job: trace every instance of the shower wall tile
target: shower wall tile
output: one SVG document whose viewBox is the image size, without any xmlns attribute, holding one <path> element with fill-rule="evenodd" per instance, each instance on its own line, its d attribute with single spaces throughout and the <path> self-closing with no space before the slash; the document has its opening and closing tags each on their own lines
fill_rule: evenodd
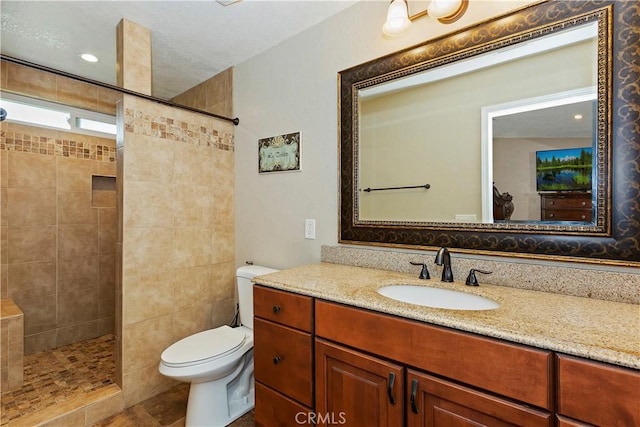
<svg viewBox="0 0 640 427">
<path fill-rule="evenodd" d="M 185 308 L 206 302 L 210 302 L 212 297 L 211 282 L 211 269 L 209 265 L 181 269 L 177 269 L 172 272 L 172 278 L 174 293 L 173 300 L 176 308 Z"/>
<path fill-rule="evenodd" d="M 99 162 L 98 165 L 98 174 L 105 176 L 111 176 L 115 177 L 117 174 L 117 165 L 115 161 L 113 162 Z"/>
<path fill-rule="evenodd" d="M 180 149 L 175 151 L 174 176 L 172 181 L 176 184 L 182 184 L 206 186 L 210 186 L 213 181 L 214 172 L 212 167 L 214 154 L 212 150 L 206 150 L 200 147 L 186 144 L 183 144 Z"/>
<path fill-rule="evenodd" d="M 57 323 L 56 314 L 56 301 L 55 294 L 48 295 L 47 294 L 35 296 L 18 295 L 12 298 L 16 304 L 21 309 L 24 314 L 24 328 L 25 336 L 50 331 L 55 331 Z"/>
<path fill-rule="evenodd" d="M 29 67 L 3 62 L 1 68 L 7 68 L 7 79 L 4 87 L 12 91 L 29 94 L 36 94 L 41 97 L 53 100 L 56 100 L 56 79 L 54 74 L 50 73 L 45 73 Z"/>
<path fill-rule="evenodd" d="M 98 256 L 98 228 L 97 224 L 85 224 L 63 225 L 58 225 L 58 256 L 60 259 L 69 258 L 74 258 L 86 256 Z"/>
<path fill-rule="evenodd" d="M 58 224 L 96 224 L 98 221 L 98 211 L 91 206 L 91 192 L 60 192 L 58 195 Z"/>
<path fill-rule="evenodd" d="M 101 336 L 109 334 L 115 334 L 115 316 L 110 317 L 106 317 L 98 319 L 98 330 L 97 332 L 98 336 Z"/>
<path fill-rule="evenodd" d="M 179 184 L 174 184 L 171 193 L 173 196 L 173 223 L 177 226 L 195 226 L 208 227 L 212 225 L 213 219 L 213 198 L 211 193 L 211 187 Z"/>
<path fill-rule="evenodd" d="M 124 396 L 124 406 L 129 407 L 154 396 L 155 396 L 177 384 L 176 381 L 164 376 L 160 374 L 157 367 L 157 362 L 152 365 L 147 366 L 140 369 L 123 373 L 123 377 L 121 382 Z"/>
<path fill-rule="evenodd" d="M 64 104 L 94 111 L 98 110 L 98 87 L 94 85 L 77 80 L 67 79 L 57 79 L 57 101 Z"/>
<path fill-rule="evenodd" d="M 212 323 L 212 327 L 216 327 L 228 324 L 233 317 L 235 312 L 235 299 L 228 299 L 214 302 L 212 306 L 211 314 Z"/>
<path fill-rule="evenodd" d="M 8 266 L 7 264 L 4 264 L 0 265 L 0 298 L 8 298 Z"/>
<path fill-rule="evenodd" d="M 171 270 L 175 263 L 173 252 L 173 230 L 165 227 L 148 227 L 144 228 L 132 228 L 124 235 L 123 250 L 123 255 L 124 263 L 123 268 L 125 277 L 156 273 L 161 272 L 167 272 Z"/>
<path fill-rule="evenodd" d="M 100 286 L 98 289 L 99 294 L 98 297 L 98 318 L 99 320 L 107 318 L 111 318 L 113 322 L 113 320 L 115 309 L 115 286 Z"/>
<path fill-rule="evenodd" d="M 157 369 L 158 355 L 173 342 L 172 329 L 172 315 L 166 315 L 131 324 L 124 325 L 125 340 L 123 343 L 123 356 L 128 362 L 124 375 L 138 369 L 154 365 Z"/>
<path fill-rule="evenodd" d="M 127 182 L 134 181 L 140 181 L 170 184 L 173 178 L 174 150 L 174 145 L 171 141 L 161 140 L 143 135 L 131 135 L 127 133 L 128 138 L 127 143 L 126 156 L 123 162 L 123 166 L 126 171 L 125 178 Z"/>
<path fill-rule="evenodd" d="M 126 291 L 124 295 L 125 299 L 123 310 L 123 324 L 128 325 L 149 319 L 167 315 L 173 312 L 175 302 L 174 295 L 174 285 L 171 272 L 128 277 L 125 278 L 124 286 Z"/>
<path fill-rule="evenodd" d="M 98 256 L 91 256 L 87 257 L 82 257 L 62 259 L 58 259 L 58 292 L 70 292 L 74 290 L 95 287 L 99 282 L 99 274 L 100 260 Z"/>
<path fill-rule="evenodd" d="M 95 286 L 90 288 L 78 289 L 67 292 L 61 292 L 57 294 L 58 314 L 57 325 L 59 329 L 66 326 L 78 325 L 96 320 L 98 317 L 98 287 Z"/>
<path fill-rule="evenodd" d="M 8 162 L 8 188 L 17 188 L 48 189 L 56 190 L 56 164 L 55 157 L 29 153 L 10 152 Z"/>
<path fill-rule="evenodd" d="M 56 292 L 56 261 L 46 261 L 44 262 L 34 262 L 15 264 L 9 264 L 7 267 L 7 272 L 11 278 L 10 284 L 8 287 L 8 295 L 15 300 L 24 297 L 30 299 L 35 299 L 42 298 L 43 295 L 54 295 Z"/>
<path fill-rule="evenodd" d="M 116 254 L 103 255 L 100 255 L 99 260 L 99 286 L 104 287 L 116 287 Z M 115 249 L 117 250 L 117 244 Z"/>
<path fill-rule="evenodd" d="M 127 200 L 135 200 L 136 203 L 127 204 L 128 208 L 123 214 L 123 219 L 125 227 L 170 227 L 173 222 L 173 213 L 171 208 L 174 195 L 169 187 L 161 183 L 138 181 L 131 181 L 125 183 L 124 188 Z"/>
<path fill-rule="evenodd" d="M 221 225 L 215 225 L 212 230 L 212 255 L 211 262 L 216 264 L 231 261 L 234 259 L 235 242 L 234 229 L 233 225 L 219 224 Z"/>
<path fill-rule="evenodd" d="M 212 301 L 217 302 L 227 300 L 231 300 L 235 298 L 235 278 L 236 270 L 234 262 L 227 262 L 225 263 L 215 264 L 211 266 L 211 281 L 210 283 L 212 295 Z"/>
<path fill-rule="evenodd" d="M 173 337 L 171 342 L 175 342 L 190 335 L 212 328 L 212 303 L 206 304 L 198 304 L 183 310 L 178 310 L 173 312 Z M 229 323 L 232 317 L 229 317 L 225 323 Z"/>
<path fill-rule="evenodd" d="M 8 263 L 8 226 L 0 226 L 0 264 L 5 265 Z"/>
<path fill-rule="evenodd" d="M 62 346 L 93 338 L 99 335 L 98 330 L 98 320 L 94 320 L 85 323 L 64 327 L 59 327 L 57 330 L 56 347 Z"/>
<path fill-rule="evenodd" d="M 56 256 L 56 226 L 26 226 L 24 227 L 10 227 L 8 230 L 8 243 L 7 247 L 8 253 L 8 263 L 15 263 L 54 260 Z"/>
<path fill-rule="evenodd" d="M 97 173 L 97 166 L 96 162 L 90 161 L 84 159 L 57 157 L 58 165 L 58 182 L 57 184 L 59 192 L 91 192 L 91 176 L 94 172 Z"/>
<path fill-rule="evenodd" d="M 40 333 L 34 334 L 27 334 L 25 330 L 24 345 L 25 355 L 29 355 L 50 349 L 56 347 L 56 343 L 57 331 L 54 329 Z"/>
<path fill-rule="evenodd" d="M 211 241 L 212 232 L 211 228 L 201 227 L 174 227 L 173 240 L 173 261 L 175 268 L 183 268 L 207 265 L 211 264 L 212 250 L 212 239 Z"/>
<path fill-rule="evenodd" d="M 52 225 L 56 224 L 56 190 L 44 190 L 13 188 L 6 189 L 6 206 L 7 204 L 6 217 L 9 226 L 25 226 Z M 38 206 L 38 209 L 33 209 L 34 206 Z"/>
</svg>

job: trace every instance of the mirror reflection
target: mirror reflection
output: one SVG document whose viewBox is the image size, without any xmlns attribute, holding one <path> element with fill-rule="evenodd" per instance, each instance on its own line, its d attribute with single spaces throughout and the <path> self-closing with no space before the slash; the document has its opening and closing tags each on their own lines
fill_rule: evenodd
<svg viewBox="0 0 640 427">
<path fill-rule="evenodd" d="M 356 189 L 357 221 L 473 223 L 551 221 L 590 223 L 599 215 L 592 206 L 597 206 L 598 131 L 594 119 L 597 115 L 598 53 L 597 26 L 595 22 L 401 78 L 388 77 L 385 82 L 375 85 L 365 81 L 358 89 L 358 130 Z M 495 192 L 511 198 L 512 210 L 508 216 L 494 217 Z M 392 190 L 368 191 L 387 188 Z"/>
</svg>

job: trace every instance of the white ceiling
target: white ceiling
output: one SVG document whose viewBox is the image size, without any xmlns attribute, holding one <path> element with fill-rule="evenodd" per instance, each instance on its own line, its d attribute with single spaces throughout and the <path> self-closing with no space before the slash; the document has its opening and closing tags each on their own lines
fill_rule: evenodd
<svg viewBox="0 0 640 427">
<path fill-rule="evenodd" d="M 123 17 L 150 29 L 152 38 L 153 96 L 169 99 L 201 82 L 274 46 L 354 4 L 360 0 L 278 0 L 245 0 L 225 7 L 213 0 L 201 1 L 48 1 L 2 0 L 0 4 L 1 23 L 0 48 L 2 54 L 110 84 L 116 84 L 116 26 Z M 84 61 L 78 56 L 86 51 L 99 57 L 99 63 L 92 64 Z"/>
</svg>

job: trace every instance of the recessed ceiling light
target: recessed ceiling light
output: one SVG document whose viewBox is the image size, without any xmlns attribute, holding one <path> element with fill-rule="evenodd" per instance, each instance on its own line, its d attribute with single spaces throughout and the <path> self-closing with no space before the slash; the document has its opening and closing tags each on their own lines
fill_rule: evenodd
<svg viewBox="0 0 640 427">
<path fill-rule="evenodd" d="M 574 117 L 575 120 L 581 120 L 583 118 L 582 114 L 575 114 Z"/>
<path fill-rule="evenodd" d="M 92 62 L 93 63 L 98 62 L 98 58 L 95 55 L 87 53 L 85 53 L 80 55 L 80 57 L 84 60 L 88 62 Z"/>
<path fill-rule="evenodd" d="M 217 2 L 223 6 L 228 6 L 230 5 L 238 2 L 242 0 L 216 0 Z"/>
</svg>

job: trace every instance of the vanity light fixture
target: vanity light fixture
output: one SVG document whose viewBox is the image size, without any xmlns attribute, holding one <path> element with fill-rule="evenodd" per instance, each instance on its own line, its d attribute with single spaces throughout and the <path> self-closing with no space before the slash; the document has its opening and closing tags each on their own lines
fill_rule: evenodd
<svg viewBox="0 0 640 427">
<path fill-rule="evenodd" d="M 388 9 L 386 21 L 383 26 L 383 33 L 389 36 L 398 36 L 405 32 L 410 26 L 411 22 L 423 16 L 429 16 L 436 19 L 443 24 L 448 24 L 457 21 L 466 11 L 468 7 L 468 0 L 431 0 L 426 10 L 417 13 L 409 17 L 407 0 L 392 0 Z"/>
<path fill-rule="evenodd" d="M 581 114 L 576 114 L 572 117 L 576 120 L 581 120 L 583 117 L 583 115 Z"/>
</svg>

